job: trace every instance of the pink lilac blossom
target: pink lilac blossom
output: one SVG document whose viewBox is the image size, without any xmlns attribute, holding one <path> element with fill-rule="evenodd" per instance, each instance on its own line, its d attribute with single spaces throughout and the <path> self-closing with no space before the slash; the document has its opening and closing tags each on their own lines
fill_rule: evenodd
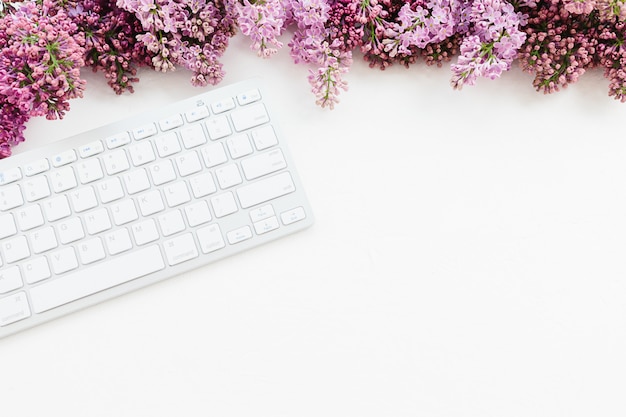
<svg viewBox="0 0 626 417">
<path fill-rule="evenodd" d="M 243 0 L 243 3 L 236 2 L 237 18 L 237 23 L 241 32 L 252 40 L 251 49 L 256 50 L 259 56 L 267 58 L 276 53 L 284 44 L 277 39 L 283 33 L 286 16 L 285 8 L 282 5 L 280 0 L 267 0 L 255 1 Z"/>
<path fill-rule="evenodd" d="M 133 14 L 121 9 L 115 4 L 115 0 L 73 0 L 65 3 L 63 7 L 67 9 L 69 15 L 85 35 L 85 64 L 95 71 L 102 71 L 108 83 L 117 94 L 121 94 L 127 91 L 132 93 L 134 89 L 133 84 L 139 81 L 137 74 L 138 67 L 150 64 L 150 59 L 145 48 L 135 37 L 143 30 L 138 20 Z"/>
<path fill-rule="evenodd" d="M 536 89 L 545 93 L 553 93 L 577 81 L 586 70 L 596 65 L 596 50 L 598 43 L 595 26 L 590 24 L 591 15 L 569 13 L 562 5 L 560 0 L 549 0 L 538 4 L 536 8 L 528 10 L 529 17 L 525 29 L 527 40 L 519 52 L 518 59 L 523 70 L 536 75 L 532 83 Z"/>
<path fill-rule="evenodd" d="M 331 31 L 326 24 L 330 15 L 330 7 L 326 0 L 290 0 L 287 6 L 289 17 L 296 23 L 297 28 L 289 45 L 292 57 L 295 63 L 303 62 L 316 66 L 315 70 L 310 71 L 308 78 L 312 91 L 316 98 L 316 103 L 322 107 L 328 107 L 332 109 L 337 102 L 340 90 L 347 90 L 347 85 L 342 76 L 347 73 L 352 61 L 352 52 L 340 49 L 341 42 L 337 39 L 331 39 Z"/>
<path fill-rule="evenodd" d="M 224 3 L 205 0 L 117 0 L 117 6 L 134 14 L 142 25 L 143 33 L 137 34 L 137 40 L 141 41 L 151 57 L 151 64 L 155 70 L 164 72 L 171 71 L 180 65 L 192 72 L 191 81 L 193 85 L 200 86 L 219 83 L 224 75 L 222 64 L 219 60 L 227 47 L 229 38 L 234 34 L 235 22 L 234 11 Z"/>
<path fill-rule="evenodd" d="M 49 119 L 61 118 L 70 107 L 69 100 L 78 97 L 82 97 L 85 83 L 80 77 L 80 69 L 84 64 L 84 36 L 63 10 L 56 10 L 53 2 L 44 0 L 40 7 L 33 3 L 20 4 L 0 18 L 0 118 L 3 128 L 0 133 L 1 155 L 6 157 L 10 152 L 10 147 L 24 140 L 23 133 L 23 125 L 31 116 L 45 116 Z M 12 119 L 13 123 L 4 122 Z"/>
<path fill-rule="evenodd" d="M 476 0 L 472 3 L 470 13 L 472 25 L 469 31 L 470 35 L 466 36 L 461 45 L 461 55 L 456 64 L 452 65 L 453 76 L 451 82 L 453 88 L 461 89 L 464 84 L 473 85 L 478 77 L 497 78 L 505 71 L 509 69 L 517 54 L 518 49 L 523 45 L 526 36 L 519 28 L 523 17 L 520 13 L 516 12 L 511 4 L 502 0 Z"/>
<path fill-rule="evenodd" d="M 600 19 L 607 21 L 612 20 L 616 17 L 619 22 L 626 20 L 626 0 L 596 0 L 595 5 L 599 13 Z"/>
<path fill-rule="evenodd" d="M 450 37 L 455 33 L 457 22 L 454 18 L 454 14 L 461 15 L 458 11 L 461 3 L 456 0 L 430 0 L 424 7 L 420 4 L 406 3 L 399 9 L 396 22 L 386 29 L 384 43 L 386 52 L 393 58 L 398 54 L 413 54 L 412 47 L 422 49 L 431 44 L 441 42 Z"/>
</svg>

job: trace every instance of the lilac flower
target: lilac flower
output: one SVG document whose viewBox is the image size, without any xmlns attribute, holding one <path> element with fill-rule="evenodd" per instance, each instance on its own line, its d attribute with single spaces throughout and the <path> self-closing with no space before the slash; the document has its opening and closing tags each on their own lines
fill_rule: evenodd
<svg viewBox="0 0 626 417">
<path fill-rule="evenodd" d="M 559 0 L 552 0 L 538 4 L 537 8 L 529 10 L 528 22 L 525 28 L 527 39 L 518 56 L 522 69 L 535 75 L 533 84 L 537 90 L 546 93 L 556 92 L 574 82 L 588 69 L 596 64 L 594 55 L 598 44 L 598 39 L 589 23 L 589 16 L 582 14 L 572 14 L 562 7 Z"/>
<path fill-rule="evenodd" d="M 95 71 L 103 71 L 108 83 L 118 95 L 126 91 L 133 92 L 133 83 L 137 82 L 137 67 L 151 63 L 146 50 L 136 37 L 142 30 L 140 23 L 132 14 L 117 7 L 114 0 L 72 0 L 66 2 L 64 6 L 67 10 L 68 14 L 77 25 L 80 31 L 85 34 L 85 64 Z"/>
<path fill-rule="evenodd" d="M 236 9 L 238 13 L 237 22 L 242 33 L 247 36 L 252 40 L 251 49 L 256 50 L 259 56 L 268 57 L 276 53 L 284 45 L 278 39 L 284 29 L 284 25 L 286 17 L 285 10 L 280 0 L 265 0 L 255 1 L 243 0 L 243 3 L 236 2 Z"/>
<path fill-rule="evenodd" d="M 347 84 L 343 79 L 343 74 L 347 73 L 352 61 L 352 52 L 340 49 L 341 42 L 337 39 L 331 39 L 331 31 L 326 25 L 329 18 L 330 6 L 325 0 L 291 0 L 288 4 L 287 9 L 292 20 L 296 23 L 297 27 L 292 40 L 289 44 L 292 57 L 295 63 L 301 62 L 316 65 L 317 69 L 310 72 L 308 79 L 316 99 L 316 103 L 323 107 L 333 108 L 338 101 L 339 90 L 347 90 Z"/>
<path fill-rule="evenodd" d="M 412 54 L 411 47 L 423 48 L 430 44 L 442 42 L 454 34 L 457 23 L 453 17 L 452 9 L 460 9 L 460 3 L 455 0 L 432 0 L 427 3 L 427 8 L 411 3 L 405 3 L 400 9 L 395 23 L 385 30 L 386 39 L 382 42 L 386 51 L 392 58 L 399 54 Z"/>
<path fill-rule="evenodd" d="M 595 0 L 595 6 L 599 12 L 600 19 L 607 21 L 613 20 L 616 17 L 618 21 L 622 21 L 626 20 L 626 4 L 624 0 Z"/>
<path fill-rule="evenodd" d="M 83 53 L 84 36 L 77 31 L 77 27 L 63 10 L 56 10 L 52 2 L 44 0 L 40 6 L 30 2 L 18 6 L 0 18 L 0 118 L 3 128 L 0 134 L 1 153 L 5 156 L 10 152 L 9 147 L 23 140 L 23 124 L 30 117 L 43 115 L 50 119 L 61 118 L 69 108 L 69 99 L 81 97 L 86 83 L 80 78 L 80 67 L 84 66 Z"/>
<path fill-rule="evenodd" d="M 151 64 L 155 70 L 165 72 L 174 70 L 179 65 L 193 72 L 191 83 L 199 86 L 218 83 L 223 77 L 224 73 L 219 59 L 227 47 L 229 38 L 234 34 L 235 12 L 229 3 L 221 3 L 208 0 L 117 0 L 117 6 L 134 14 L 142 25 L 143 33 L 137 34 L 137 39 L 142 43 L 151 59 Z"/>
<path fill-rule="evenodd" d="M 461 45 L 461 55 L 456 64 L 452 65 L 453 76 L 450 84 L 457 89 L 461 89 L 464 84 L 473 85 L 478 77 L 484 77 L 494 79 L 500 76 L 502 72 L 508 70 L 517 55 L 517 51 L 524 43 L 526 36 L 519 28 L 522 16 L 516 12 L 511 4 L 503 0 L 474 0 L 471 9 L 471 16 L 472 26 L 470 30 L 470 34 L 465 37 Z"/>
<path fill-rule="evenodd" d="M 571 13 L 576 14 L 589 14 L 594 9 L 595 5 L 595 0 L 563 0 L 564 5 L 564 9 Z"/>
</svg>

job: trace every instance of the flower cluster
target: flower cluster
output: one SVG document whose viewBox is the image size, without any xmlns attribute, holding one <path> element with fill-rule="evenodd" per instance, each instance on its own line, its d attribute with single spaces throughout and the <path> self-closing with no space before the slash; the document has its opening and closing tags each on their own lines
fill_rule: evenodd
<svg viewBox="0 0 626 417">
<path fill-rule="evenodd" d="M 117 6 L 131 13 L 139 20 L 142 30 L 136 37 L 143 45 L 151 60 L 151 64 L 156 70 L 164 72 L 174 70 L 178 65 L 192 71 L 191 84 L 198 86 L 205 86 L 209 84 L 217 84 L 223 77 L 224 73 L 219 59 L 227 47 L 229 38 L 234 34 L 234 15 L 232 10 L 223 3 L 204 0 L 117 0 Z"/>
<path fill-rule="evenodd" d="M 0 158 L 10 155 L 12 146 L 22 141 L 25 123 L 33 116 L 62 117 L 69 108 L 69 100 L 81 96 L 86 83 L 80 78 L 80 68 L 85 66 L 103 74 L 115 93 L 133 92 L 139 66 L 148 66 L 160 71 L 170 71 L 180 67 L 190 71 L 192 84 L 200 86 L 219 83 L 225 73 L 220 60 L 236 30 L 250 39 L 250 48 L 265 59 L 273 56 L 287 44 L 293 63 L 308 66 L 308 79 L 317 104 L 332 109 L 339 100 L 340 92 L 347 89 L 346 75 L 353 64 L 353 53 L 358 52 L 371 67 L 383 69 L 395 64 L 409 66 L 421 58 L 426 64 L 440 66 L 450 61 L 451 85 L 456 89 L 475 84 L 479 78 L 496 79 L 517 60 L 523 70 L 532 74 L 534 88 L 545 93 L 555 92 L 575 82 L 590 68 L 600 68 L 608 80 L 608 95 L 626 103 L 626 0 L 20 0 L 0 0 Z"/>
<path fill-rule="evenodd" d="M 56 10 L 51 2 L 44 0 L 39 7 L 33 3 L 19 4 L 2 3 L 3 15 L 0 19 L 0 120 L 2 128 L 0 132 L 0 157 L 10 156 L 12 146 L 24 140 L 23 133 L 25 123 L 31 116 L 45 116 L 51 119 L 62 117 L 69 108 L 68 100 L 82 95 L 85 83 L 80 78 L 80 69 L 84 64 L 84 35 L 78 31 L 77 27 L 63 10 Z"/>
</svg>

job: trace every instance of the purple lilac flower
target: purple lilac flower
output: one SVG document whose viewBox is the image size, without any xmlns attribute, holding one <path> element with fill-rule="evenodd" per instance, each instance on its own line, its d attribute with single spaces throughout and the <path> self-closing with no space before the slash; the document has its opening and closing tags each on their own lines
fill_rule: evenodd
<svg viewBox="0 0 626 417">
<path fill-rule="evenodd" d="M 292 57 L 295 63 L 303 62 L 316 66 L 317 70 L 311 70 L 308 79 L 312 87 L 312 91 L 316 97 L 316 103 L 323 107 L 328 107 L 332 109 L 337 102 L 340 90 L 347 90 L 347 84 L 343 79 L 343 75 L 347 73 L 352 61 L 351 51 L 342 50 L 339 39 L 331 39 L 331 31 L 326 25 L 330 15 L 330 7 L 326 0 L 290 0 L 286 7 L 290 18 L 296 23 L 297 28 L 292 39 L 289 44 Z"/>
<path fill-rule="evenodd" d="M 23 124 L 29 117 L 42 115 L 50 119 L 61 118 L 69 108 L 69 99 L 82 96 L 85 83 L 80 77 L 80 69 L 84 64 L 84 37 L 64 11 L 56 9 L 51 1 L 44 0 L 40 5 L 30 2 L 21 4 L 0 18 L 0 118 L 3 128 L 0 134 L 1 154 L 5 156 L 10 152 L 9 147 L 23 141 Z"/>
<path fill-rule="evenodd" d="M 522 18 L 521 14 L 516 12 L 511 4 L 502 0 L 474 0 L 471 9 L 471 16 L 472 26 L 469 33 L 463 40 L 461 46 L 461 55 L 456 64 L 452 65 L 453 76 L 451 82 L 453 88 L 461 89 L 464 84 L 473 85 L 478 77 L 486 77 L 492 79 L 499 77 L 503 71 L 508 70 L 516 56 L 519 49 L 524 43 L 526 36 L 519 28 Z"/>
<path fill-rule="evenodd" d="M 595 5 L 595 0 L 563 0 L 564 9 L 571 13 L 576 14 L 589 14 L 594 9 Z"/>
<path fill-rule="evenodd" d="M 66 1 L 63 6 L 71 18 L 78 26 L 79 30 L 85 34 L 85 64 L 95 71 L 103 71 L 108 83 L 118 95 L 126 91 L 133 92 L 133 83 L 138 82 L 137 67 L 151 63 L 146 50 L 136 37 L 143 30 L 138 20 L 133 14 L 121 9 L 115 4 L 115 0 L 74 0 Z"/>
<path fill-rule="evenodd" d="M 117 5 L 121 8 L 135 14 L 143 28 L 143 33 L 137 35 L 137 39 L 142 42 L 149 56 L 154 69 L 165 72 L 174 70 L 179 65 L 193 72 L 191 80 L 193 85 L 201 86 L 218 83 L 224 75 L 220 59 L 228 44 L 229 38 L 234 34 L 235 20 L 234 9 L 227 3 L 204 0 L 117 0 Z"/>
<path fill-rule="evenodd" d="M 409 55 L 413 53 L 412 48 L 424 49 L 427 45 L 444 41 L 455 33 L 457 22 L 453 17 L 453 9 L 460 9 L 460 3 L 456 0 L 431 0 L 424 7 L 420 4 L 410 3 L 405 3 L 399 10 L 396 21 L 385 32 L 385 38 L 382 42 L 386 51 L 392 58 L 399 54 Z"/>
<path fill-rule="evenodd" d="M 286 16 L 285 9 L 282 5 L 280 0 L 259 0 L 255 1 L 243 0 L 243 3 L 237 2 L 236 7 L 238 14 L 237 19 L 237 23 L 242 33 L 247 36 L 252 40 L 251 49 L 256 50 L 259 56 L 268 57 L 275 54 L 283 45 L 278 39 L 285 28 L 285 22 Z"/>
<path fill-rule="evenodd" d="M 615 17 L 619 22 L 626 20 L 626 2 L 623 0 L 596 0 L 595 5 L 596 9 L 598 10 L 600 19 L 607 21 L 613 20 Z"/>
</svg>

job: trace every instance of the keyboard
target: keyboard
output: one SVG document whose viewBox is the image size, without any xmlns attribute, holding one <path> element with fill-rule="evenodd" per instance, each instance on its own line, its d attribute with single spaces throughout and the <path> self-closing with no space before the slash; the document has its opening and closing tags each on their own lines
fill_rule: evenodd
<svg viewBox="0 0 626 417">
<path fill-rule="evenodd" d="M 21 154 L 0 161 L 0 338 L 212 262 L 303 229 L 313 224 L 313 215 L 290 155 L 260 80 L 249 80 L 209 91 L 200 95 Z"/>
</svg>

